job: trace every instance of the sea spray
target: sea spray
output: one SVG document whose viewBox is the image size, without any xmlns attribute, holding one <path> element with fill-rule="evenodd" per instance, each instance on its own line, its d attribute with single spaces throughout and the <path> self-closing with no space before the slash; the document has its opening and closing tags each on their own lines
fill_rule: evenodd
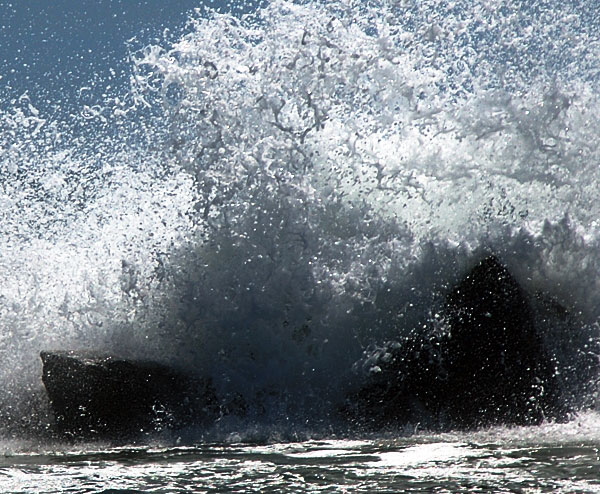
<svg viewBox="0 0 600 494">
<path fill-rule="evenodd" d="M 275 376 L 289 383 L 303 355 L 281 362 L 282 348 L 294 348 L 294 334 L 309 334 L 350 356 L 370 342 L 419 329 L 452 282 L 463 272 L 467 257 L 485 249 L 500 253 L 532 291 L 549 291 L 574 312 L 586 313 L 580 326 L 592 325 L 597 317 L 595 303 L 584 302 L 576 281 L 565 270 L 596 284 L 595 237 L 583 233 L 597 227 L 579 200 L 591 201 L 590 178 L 596 177 L 595 146 L 589 146 L 598 123 L 586 117 L 588 105 L 597 105 L 589 70 L 572 69 L 563 51 L 573 52 L 571 32 L 582 39 L 584 28 L 575 6 L 564 6 L 562 49 L 543 50 L 545 59 L 539 60 L 535 46 L 546 41 L 535 38 L 558 27 L 549 24 L 558 14 L 531 20 L 504 8 L 494 12 L 480 4 L 468 7 L 433 2 L 414 9 L 378 2 L 372 4 L 275 2 L 245 22 L 226 15 L 195 23 L 195 30 L 167 51 L 148 50 L 137 63 L 152 74 L 143 92 L 160 100 L 169 116 L 172 156 L 195 176 L 201 229 L 211 240 L 197 252 L 219 269 L 224 264 L 237 267 L 196 284 L 197 300 L 211 300 L 199 314 L 203 329 L 211 317 L 211 335 L 234 334 L 234 340 L 270 341 L 268 348 L 276 353 L 255 359 L 267 372 L 251 379 L 260 386 Z M 313 390 L 342 376 L 346 361 L 335 353 L 307 359 L 319 378 L 307 387 Z M 428 249 L 452 252 L 447 267 L 435 267 L 424 257 Z M 414 265 L 425 262 L 427 274 L 410 277 Z M 292 287 L 302 288 L 287 299 L 272 303 Z M 231 315 L 226 329 L 222 323 L 224 313 Z M 339 368 L 333 375 L 326 361 Z M 296 306 L 293 316 L 283 307 Z"/>
</svg>

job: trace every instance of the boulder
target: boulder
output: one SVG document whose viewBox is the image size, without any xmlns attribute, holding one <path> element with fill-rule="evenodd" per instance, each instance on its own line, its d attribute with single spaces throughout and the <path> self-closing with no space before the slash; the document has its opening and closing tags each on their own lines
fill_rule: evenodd
<svg viewBox="0 0 600 494">
<path fill-rule="evenodd" d="M 491 256 L 482 260 L 449 295 L 446 300 L 445 315 L 449 332 L 444 350 L 445 384 L 441 386 L 439 400 L 446 404 L 447 412 L 458 425 L 470 426 L 482 423 L 537 424 L 545 418 L 561 418 L 564 413 L 553 361 L 548 354 L 536 329 L 534 314 L 528 299 L 515 279 L 496 257 Z"/>
<path fill-rule="evenodd" d="M 505 266 L 493 255 L 481 260 L 447 295 L 441 317 L 426 333 L 404 339 L 389 348 L 375 373 L 358 393 L 349 399 L 345 411 L 356 423 L 373 428 L 392 427 L 418 423 L 433 429 L 471 428 L 495 424 L 535 425 L 546 419 L 562 420 L 567 414 L 557 379 L 555 366 L 536 329 L 534 314 L 526 294 Z"/>
<path fill-rule="evenodd" d="M 214 420 L 218 412 L 217 397 L 209 379 L 191 377 L 167 366 L 153 362 L 130 360 L 84 352 L 62 351 L 43 351 L 41 355 L 43 366 L 43 382 L 47 391 L 57 430 L 70 437 L 77 438 L 101 437 L 106 438 L 125 438 L 164 428 L 177 428 L 189 425 L 200 425 Z"/>
</svg>

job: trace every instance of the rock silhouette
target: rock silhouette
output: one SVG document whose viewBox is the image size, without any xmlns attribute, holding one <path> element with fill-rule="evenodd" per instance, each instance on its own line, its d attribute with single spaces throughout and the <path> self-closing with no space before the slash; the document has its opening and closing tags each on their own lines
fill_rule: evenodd
<svg viewBox="0 0 600 494">
<path fill-rule="evenodd" d="M 214 419 L 218 410 L 215 392 L 209 380 L 193 378 L 166 366 L 152 362 L 130 360 L 82 352 L 46 352 L 41 352 L 43 367 L 42 379 L 48 394 L 58 431 L 73 438 L 99 437 L 114 438 L 126 438 L 166 427 L 175 428 L 193 424 L 201 424 Z"/>
<path fill-rule="evenodd" d="M 378 373 L 370 377 L 366 385 L 349 400 L 344 412 L 357 424 L 371 428 L 392 427 L 418 423 L 433 429 L 470 428 L 495 424 L 511 424 L 522 425 L 537 424 L 546 419 L 563 419 L 567 413 L 557 380 L 555 366 L 536 330 L 533 312 L 527 297 L 507 268 L 493 255 L 480 261 L 447 296 L 439 326 L 424 336 L 404 340 L 389 352 Z"/>
<path fill-rule="evenodd" d="M 388 347 L 377 363 L 377 372 L 373 372 L 359 391 L 349 396 L 342 410 L 345 417 L 360 428 L 375 430 L 419 424 L 430 429 L 472 428 L 497 424 L 534 425 L 546 419 L 561 420 L 567 417 L 574 402 L 569 400 L 557 377 L 556 361 L 546 348 L 536 326 L 536 315 L 528 296 L 505 266 L 493 255 L 480 261 L 447 295 L 440 315 L 427 331 L 407 336 Z M 222 415 L 246 416 L 247 403 L 242 399 L 233 399 L 228 403 L 220 403 L 209 379 L 194 378 L 166 366 L 151 362 L 129 360 L 83 352 L 42 352 L 43 378 L 58 431 L 70 437 L 125 438 L 161 429 L 212 424 Z"/>
</svg>

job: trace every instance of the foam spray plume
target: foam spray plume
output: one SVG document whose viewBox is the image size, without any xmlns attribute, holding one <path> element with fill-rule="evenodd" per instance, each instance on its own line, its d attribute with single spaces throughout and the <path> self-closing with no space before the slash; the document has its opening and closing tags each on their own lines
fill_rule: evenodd
<svg viewBox="0 0 600 494">
<path fill-rule="evenodd" d="M 568 322 L 548 312 L 540 323 L 565 382 L 594 401 L 593 379 L 576 383 L 580 358 L 595 350 L 600 312 L 599 278 L 598 169 L 598 65 L 600 47 L 594 39 L 598 21 L 583 4 L 539 1 L 522 10 L 509 0 L 490 6 L 485 2 L 339 2 L 274 2 L 250 16 L 215 15 L 190 20 L 189 33 L 174 43 L 146 47 L 132 56 L 132 86 L 126 97 L 109 99 L 66 125 L 39 114 L 32 96 L 24 96 L 2 114 L 2 221 L 0 335 L 2 350 L 0 408 L 6 433 L 47 426 L 46 405 L 40 379 L 39 350 L 50 348 L 89 348 L 168 363 L 211 377 L 220 396 L 243 401 L 247 415 L 222 419 L 215 427 L 224 433 L 265 428 L 270 434 L 335 429 L 335 409 L 386 354 L 387 347 L 431 324 L 449 291 L 478 257 L 490 251 L 502 259 L 528 293 L 542 292 L 571 314 Z"/>
</svg>

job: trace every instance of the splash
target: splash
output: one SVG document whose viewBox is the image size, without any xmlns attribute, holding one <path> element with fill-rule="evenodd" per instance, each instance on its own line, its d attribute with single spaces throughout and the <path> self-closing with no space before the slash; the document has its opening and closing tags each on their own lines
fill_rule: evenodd
<svg viewBox="0 0 600 494">
<path fill-rule="evenodd" d="M 571 379 L 578 354 L 592 351 L 600 320 L 598 292 L 600 226 L 595 198 L 600 182 L 596 138 L 599 128 L 597 19 L 581 3 L 540 1 L 518 9 L 513 2 L 403 2 L 341 0 L 317 2 L 274 1 L 254 14 L 239 17 L 223 14 L 191 18 L 188 34 L 173 43 L 147 47 L 132 56 L 132 84 L 128 95 L 84 108 L 74 124 L 54 122 L 40 114 L 27 96 L 2 114 L 2 191 L 3 215 L 1 345 L 8 356 L 1 367 L 3 411 L 18 422 L 29 396 L 40 396 L 38 351 L 50 347 L 95 348 L 170 362 L 212 376 L 221 395 L 245 400 L 252 422 L 328 427 L 328 413 L 360 379 L 383 344 L 418 330 L 436 313 L 449 289 L 463 275 L 472 258 L 491 250 L 498 254 L 530 293 L 545 292 L 575 315 L 566 326 L 555 316 L 545 317 L 546 338 Z"/>
</svg>

